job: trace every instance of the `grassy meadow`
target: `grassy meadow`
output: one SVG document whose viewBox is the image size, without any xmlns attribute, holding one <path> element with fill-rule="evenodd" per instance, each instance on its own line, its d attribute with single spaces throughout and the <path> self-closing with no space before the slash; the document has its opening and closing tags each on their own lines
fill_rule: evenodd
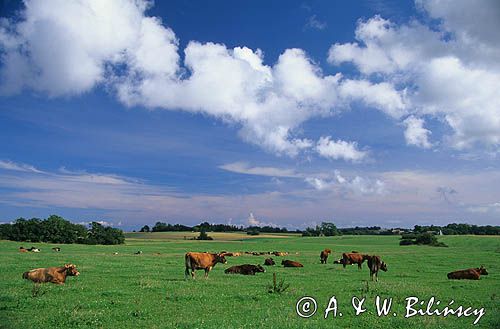
<svg viewBox="0 0 500 329">
<path fill-rule="evenodd" d="M 439 238 L 450 247 L 442 248 L 422 246 L 398 246 L 398 236 L 353 236 L 304 238 L 293 235 L 264 235 L 252 237 L 237 233 L 210 234 L 217 240 L 211 241 L 184 240 L 185 233 L 127 234 L 126 244 L 118 246 L 102 246 L 39 244 L 0 241 L 0 328 L 272 328 L 500 328 L 500 238 L 489 236 L 446 236 Z M 278 264 L 284 259 L 296 260 L 304 264 L 304 268 L 267 267 L 267 272 L 255 276 L 225 275 L 223 269 L 243 263 L 262 264 L 265 256 L 227 257 L 228 264 L 217 264 L 207 280 L 203 278 L 203 271 L 197 271 L 197 280 L 184 280 L 184 254 L 188 251 L 216 251 L 289 251 L 288 257 L 273 257 Z M 476 326 L 472 325 L 476 317 L 458 317 L 416 316 L 405 319 L 405 297 L 414 296 L 426 301 L 433 296 L 440 300 L 442 309 L 451 299 L 456 302 L 452 305 L 485 309 L 485 314 Z M 78 277 L 69 277 L 64 285 L 45 284 L 36 289 L 34 284 L 21 278 L 23 272 L 38 267 L 60 266 L 66 263 L 74 263 L 82 274 Z M 365 263 L 361 271 L 355 266 L 343 267 L 332 263 L 343 253 L 352 251 L 380 255 L 388 265 L 388 272 L 379 273 L 379 282 L 369 282 L 369 272 Z M 482 263 L 490 273 L 477 281 L 453 281 L 447 279 L 446 273 L 453 270 L 480 266 Z M 295 304 L 303 296 L 313 296 L 318 304 L 318 312 L 308 319 L 301 318 L 296 314 Z M 377 317 L 373 300 L 377 295 L 383 298 L 393 297 L 393 305 L 389 317 Z M 281 294 L 269 293 L 267 287 L 272 281 L 273 272 L 290 284 L 290 288 Z M 329 300 L 334 294 L 338 302 L 338 310 L 343 316 L 323 318 L 323 314 Z M 352 296 L 366 297 L 366 312 L 355 317 L 351 301 Z M 320 265 L 319 254 L 324 247 L 334 250 L 326 265 Z M 17 249 L 22 245 L 27 248 L 33 245 L 42 249 L 42 253 L 20 253 Z M 59 245 L 63 251 L 56 253 L 49 249 Z M 142 255 L 133 255 L 138 250 L 143 251 Z"/>
</svg>

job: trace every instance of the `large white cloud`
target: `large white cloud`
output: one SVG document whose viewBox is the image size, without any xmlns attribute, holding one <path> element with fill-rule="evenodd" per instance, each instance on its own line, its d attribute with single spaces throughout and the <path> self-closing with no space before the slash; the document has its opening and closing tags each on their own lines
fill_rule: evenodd
<svg viewBox="0 0 500 329">
<path fill-rule="evenodd" d="M 379 109 L 395 120 L 405 120 L 408 116 L 437 118 L 447 124 L 453 132 L 443 143 L 458 148 L 467 148 L 480 144 L 495 148 L 500 144 L 500 98 L 496 92 L 500 87 L 500 38 L 500 6 L 496 0 L 484 0 L 479 3 L 467 1 L 417 1 L 417 6 L 438 23 L 437 29 L 417 20 L 398 25 L 379 16 L 358 23 L 355 42 L 332 45 L 327 60 L 334 65 L 352 61 L 361 73 L 357 79 L 348 79 L 339 74 L 325 75 L 317 64 L 301 49 L 285 49 L 273 66 L 264 64 L 262 50 L 190 41 L 185 49 L 182 62 L 176 34 L 157 18 L 145 15 L 151 3 L 144 0 L 85 1 L 71 2 L 59 0 L 28 0 L 18 20 L 0 19 L 0 48 L 2 65 L 0 69 L 0 92 L 9 94 L 27 89 L 53 97 L 68 96 L 87 92 L 96 87 L 103 87 L 115 94 L 123 104 L 202 113 L 238 126 L 241 138 L 273 153 L 294 156 L 305 150 L 314 151 L 316 142 L 300 134 L 300 125 L 313 117 L 331 116 L 357 102 Z M 424 148 L 427 143 L 416 143 Z"/>
<path fill-rule="evenodd" d="M 496 91 L 500 89 L 500 33 L 500 5 L 498 1 L 488 0 L 474 2 L 468 1 L 433 1 L 421 0 L 416 3 L 430 18 L 438 20 L 438 29 L 432 28 L 417 21 L 412 21 L 407 24 L 397 25 L 378 16 L 359 23 L 356 32 L 357 43 L 335 44 L 330 48 L 328 61 L 335 65 L 351 61 L 365 79 L 380 79 L 405 91 L 404 97 L 407 111 L 398 113 L 435 117 L 445 122 L 454 133 L 444 139 L 447 144 L 459 149 L 470 148 L 479 144 L 497 149 L 500 144 L 500 97 Z M 420 140 L 410 139 L 409 143 L 426 148 L 431 145 L 426 141 L 427 131 L 413 129 L 413 137 L 418 132 Z M 381 110 L 394 117 L 394 107 L 386 106 Z M 413 123 L 409 127 L 416 128 L 416 119 L 407 119 L 406 124 Z M 406 137 L 408 142 L 411 133 L 407 130 Z"/>
<path fill-rule="evenodd" d="M 390 83 L 375 83 L 362 80 L 348 80 L 339 75 L 324 75 L 318 65 L 301 49 L 285 49 L 273 66 L 263 64 L 263 51 L 240 47 L 229 48 L 222 44 L 190 42 L 184 50 L 184 59 L 181 63 L 176 35 L 157 18 L 147 16 L 145 12 L 151 4 L 146 1 L 119 0 L 111 1 L 87 0 L 79 2 L 29 0 L 18 21 L 3 19 L 0 27 L 1 71 L 1 92 L 9 94 L 27 89 L 54 97 L 67 96 L 84 93 L 94 88 L 103 86 L 115 93 L 120 101 L 129 106 L 141 106 L 204 113 L 240 127 L 239 135 L 245 140 L 277 154 L 294 156 L 307 149 L 314 150 L 314 142 L 298 133 L 301 124 L 313 117 L 332 115 L 348 107 L 351 101 L 360 101 L 372 106 L 388 110 L 394 116 L 399 117 L 404 107 L 403 99 Z"/>
</svg>

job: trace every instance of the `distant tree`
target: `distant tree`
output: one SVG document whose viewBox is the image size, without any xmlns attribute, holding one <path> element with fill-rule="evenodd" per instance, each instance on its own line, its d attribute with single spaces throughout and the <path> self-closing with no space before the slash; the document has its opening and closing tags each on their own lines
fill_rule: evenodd
<svg viewBox="0 0 500 329">
<path fill-rule="evenodd" d="M 213 238 L 209 236 L 208 235 L 204 229 L 203 228 L 200 232 L 199 237 L 198 235 L 197 240 L 213 240 Z"/>
<path fill-rule="evenodd" d="M 88 232 L 88 237 L 84 243 L 91 244 L 99 244 L 110 245 L 121 244 L 124 242 L 125 238 L 122 230 L 110 227 L 106 227 L 101 224 L 97 222 L 93 222 L 90 224 L 90 228 Z"/>
<path fill-rule="evenodd" d="M 260 234 L 259 230 L 255 228 L 254 228 L 247 230 L 247 235 L 250 235 L 255 236 Z"/>
<path fill-rule="evenodd" d="M 150 227 L 148 225 L 144 225 L 140 230 L 140 232 L 150 232 Z"/>
<path fill-rule="evenodd" d="M 426 233 L 412 234 L 403 234 L 400 243 L 400 245 L 427 245 L 439 247 L 447 247 L 447 245 L 442 242 L 439 242 L 435 234 L 434 234 L 430 232 L 424 232 Z"/>
<path fill-rule="evenodd" d="M 322 222 L 320 228 L 321 232 L 326 236 L 335 236 L 340 234 L 335 224 L 327 222 Z"/>
</svg>

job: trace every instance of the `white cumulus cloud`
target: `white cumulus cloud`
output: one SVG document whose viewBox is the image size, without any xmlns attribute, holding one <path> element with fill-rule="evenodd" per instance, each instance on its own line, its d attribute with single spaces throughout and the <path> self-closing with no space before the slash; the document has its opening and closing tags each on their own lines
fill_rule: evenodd
<svg viewBox="0 0 500 329">
<path fill-rule="evenodd" d="M 430 27 L 424 22 L 413 20 L 405 24 L 396 24 L 379 16 L 375 16 L 365 21 L 359 21 L 355 34 L 356 42 L 332 45 L 329 51 L 328 61 L 335 66 L 348 61 L 353 63 L 365 80 L 378 80 L 380 85 L 384 82 L 397 87 L 398 92 L 404 100 L 404 111 L 395 111 L 394 103 L 379 103 L 381 110 L 395 118 L 405 114 L 414 115 L 413 119 L 405 121 L 407 128 L 405 136 L 408 144 L 427 148 L 431 146 L 427 139 L 430 131 L 424 129 L 422 123 L 414 117 L 430 116 L 438 119 L 448 125 L 453 133 L 443 139 L 445 144 L 458 149 L 469 149 L 478 145 L 495 149 L 500 145 L 500 98 L 497 92 L 500 87 L 500 34 L 500 5 L 496 0 L 468 1 L 446 1 L 418 0 L 416 5 L 429 18 L 437 20 L 437 27 Z"/>
<path fill-rule="evenodd" d="M 406 143 L 409 145 L 413 145 L 424 148 L 431 148 L 432 144 L 429 142 L 428 138 L 431 132 L 423 127 L 425 120 L 411 116 L 404 120 L 404 124 L 406 125 L 406 129 L 404 135 L 405 135 Z"/>
<path fill-rule="evenodd" d="M 316 151 L 323 157 L 335 160 L 342 159 L 355 162 L 363 160 L 367 157 L 367 152 L 358 150 L 357 142 L 349 142 L 341 140 L 332 140 L 330 136 L 326 137 L 321 137 L 318 142 L 316 146 Z"/>
</svg>

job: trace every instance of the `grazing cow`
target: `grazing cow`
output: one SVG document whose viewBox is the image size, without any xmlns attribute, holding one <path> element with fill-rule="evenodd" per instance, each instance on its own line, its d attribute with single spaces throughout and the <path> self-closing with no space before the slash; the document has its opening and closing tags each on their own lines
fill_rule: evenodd
<svg viewBox="0 0 500 329">
<path fill-rule="evenodd" d="M 321 264 L 325 264 L 327 263 L 327 259 L 329 255 L 332 251 L 330 249 L 326 249 L 322 251 L 321 250 L 320 256 L 320 260 Z"/>
<path fill-rule="evenodd" d="M 19 252 L 23 252 L 24 253 L 29 251 L 29 250 L 21 246 L 19 249 Z"/>
<path fill-rule="evenodd" d="M 300 263 L 295 261 L 287 260 L 283 260 L 281 264 L 282 265 L 285 267 L 302 267 L 304 266 Z"/>
<path fill-rule="evenodd" d="M 28 248 L 28 251 L 33 252 L 39 252 L 42 250 L 38 248 L 36 248 L 32 246 L 29 250 Z"/>
<path fill-rule="evenodd" d="M 80 274 L 76 268 L 76 266 L 72 264 L 66 264 L 66 265 L 59 267 L 40 268 L 29 271 L 23 273 L 23 278 L 30 280 L 36 283 L 44 283 L 49 282 L 57 284 L 64 284 L 67 276 L 77 276 Z"/>
<path fill-rule="evenodd" d="M 342 264 L 345 269 L 346 265 L 358 264 L 358 269 L 362 269 L 362 263 L 366 260 L 368 259 L 369 255 L 366 255 L 358 253 L 343 253 L 342 258 Z"/>
<path fill-rule="evenodd" d="M 53 247 L 52 250 L 56 252 L 60 252 L 61 251 L 60 247 Z"/>
<path fill-rule="evenodd" d="M 375 275 L 377 283 L 378 281 L 378 274 L 379 270 L 387 271 L 387 267 L 386 263 L 382 262 L 379 256 L 373 255 L 375 256 L 368 256 L 368 265 L 370 272 L 371 281 L 373 281 L 373 276 Z"/>
<path fill-rule="evenodd" d="M 480 279 L 480 275 L 488 275 L 488 273 L 485 268 L 482 266 L 479 268 L 473 268 L 451 272 L 447 274 L 448 279 L 463 279 L 474 280 L 478 280 Z"/>
<path fill-rule="evenodd" d="M 264 273 L 265 269 L 260 265 L 243 264 L 243 265 L 232 266 L 224 271 L 227 274 L 234 274 L 251 275 L 255 275 L 255 273 L 260 272 Z"/>
<path fill-rule="evenodd" d="M 205 278 L 207 278 L 209 273 L 214 266 L 218 263 L 224 263 L 222 264 L 228 263 L 223 254 L 205 253 L 193 252 L 189 252 L 185 254 L 185 265 L 186 267 L 185 272 L 185 276 L 188 277 L 191 269 L 191 275 L 194 280 L 195 276 L 195 270 L 200 269 L 205 269 Z"/>
<path fill-rule="evenodd" d="M 273 259 L 271 258 L 267 258 L 266 260 L 265 258 L 264 265 L 270 266 L 275 265 L 275 263 Z"/>
</svg>

